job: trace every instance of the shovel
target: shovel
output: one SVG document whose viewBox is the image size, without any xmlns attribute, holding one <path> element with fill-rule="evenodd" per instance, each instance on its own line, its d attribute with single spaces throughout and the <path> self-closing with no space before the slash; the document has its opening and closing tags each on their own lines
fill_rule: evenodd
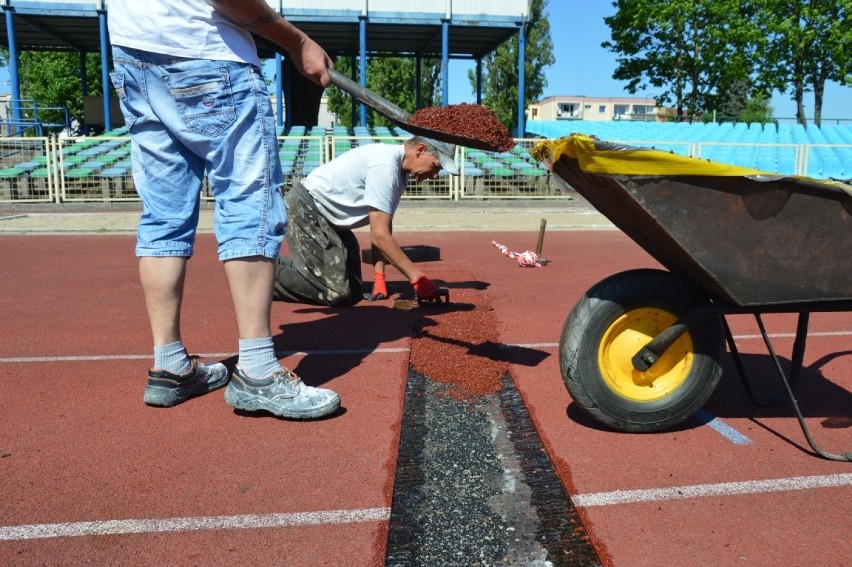
<svg viewBox="0 0 852 567">
<path fill-rule="evenodd" d="M 409 123 L 411 115 L 391 102 L 348 78 L 331 67 L 328 72 L 331 83 L 362 103 L 368 106 L 412 134 L 423 136 L 447 143 L 489 151 L 498 151 L 498 149 L 490 144 L 481 140 L 455 133 L 432 129 Z"/>
</svg>

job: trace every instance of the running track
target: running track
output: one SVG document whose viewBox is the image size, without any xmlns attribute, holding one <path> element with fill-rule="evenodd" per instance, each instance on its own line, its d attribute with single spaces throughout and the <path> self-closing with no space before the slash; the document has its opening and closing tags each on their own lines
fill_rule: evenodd
<svg viewBox="0 0 852 567">
<path fill-rule="evenodd" d="M 168 410 L 149 408 L 140 401 L 151 350 L 131 236 L 0 236 L 0 408 L 0 562 L 4 565 L 381 565 L 384 558 L 411 331 L 411 317 L 385 303 L 362 303 L 354 308 L 335 310 L 276 303 L 273 309 L 273 333 L 280 358 L 313 385 L 326 385 L 340 392 L 344 410 L 332 419 L 303 423 L 237 414 L 223 402 L 220 391 Z M 442 260 L 424 266 L 430 276 L 452 287 L 481 289 L 495 308 L 502 344 L 545 353 L 535 365 L 513 364 L 512 376 L 604 563 L 624 567 L 669 565 L 840 566 L 849 564 L 852 465 L 819 459 L 810 452 L 789 406 L 764 409 L 751 405 L 729 361 L 721 383 L 702 413 L 675 430 L 651 436 L 607 432 L 580 412 L 563 387 L 558 365 L 558 340 L 564 318 L 583 291 L 610 273 L 637 267 L 656 267 L 656 262 L 618 231 L 549 232 L 545 251 L 552 264 L 540 269 L 521 269 L 491 246 L 492 238 L 518 250 L 535 247 L 537 233 L 410 233 L 399 235 L 401 243 L 440 246 Z M 816 440 L 829 452 L 852 451 L 852 316 L 845 313 L 813 315 L 798 399 Z M 186 344 L 204 359 L 233 363 L 236 333 L 227 287 L 211 235 L 201 235 L 189 272 L 184 321 Z M 758 383 L 774 390 L 775 380 L 753 319 L 731 318 L 736 341 Z M 787 360 L 796 323 L 793 316 L 766 317 L 777 351 Z"/>
</svg>

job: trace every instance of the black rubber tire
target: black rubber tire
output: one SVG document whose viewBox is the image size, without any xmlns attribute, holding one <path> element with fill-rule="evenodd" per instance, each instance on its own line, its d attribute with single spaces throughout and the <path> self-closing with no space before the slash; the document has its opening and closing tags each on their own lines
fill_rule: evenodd
<svg viewBox="0 0 852 567">
<path fill-rule="evenodd" d="M 560 342 L 560 368 L 566 388 L 577 405 L 606 426 L 624 432 L 653 432 L 670 428 L 691 416 L 704 405 L 719 382 L 725 350 L 724 332 L 721 317 L 711 317 L 692 327 L 664 356 L 670 357 L 662 367 L 658 361 L 646 374 L 634 369 L 629 359 L 640 349 L 628 341 L 629 348 L 615 348 L 619 329 L 629 329 L 623 334 L 632 333 L 629 321 L 642 321 L 641 317 L 647 314 L 646 323 L 657 317 L 678 318 L 698 307 L 709 304 L 708 295 L 695 285 L 669 272 L 651 269 L 639 269 L 614 274 L 591 287 L 575 305 L 564 325 Z M 664 375 L 650 373 L 663 371 L 672 360 L 674 369 L 669 373 L 675 377 L 669 392 L 665 389 L 642 400 L 645 391 L 652 391 L 658 378 L 662 383 Z M 630 398 L 618 390 L 622 384 L 628 391 L 640 393 Z"/>
</svg>

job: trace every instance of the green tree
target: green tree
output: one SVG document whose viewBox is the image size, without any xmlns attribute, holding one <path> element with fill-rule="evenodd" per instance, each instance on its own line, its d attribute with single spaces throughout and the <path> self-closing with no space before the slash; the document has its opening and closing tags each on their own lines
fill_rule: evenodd
<svg viewBox="0 0 852 567">
<path fill-rule="evenodd" d="M 796 103 L 796 119 L 802 126 L 807 124 L 804 108 L 804 96 L 806 92 L 814 92 L 814 121 L 818 126 L 821 122 L 824 88 L 827 81 L 843 82 L 845 75 L 850 72 L 850 52 L 849 47 L 852 43 L 852 0 L 760 0 L 762 11 L 758 20 L 762 34 L 769 38 L 765 55 L 759 58 L 763 63 L 759 71 L 760 80 L 771 85 L 781 92 L 790 92 L 792 100 Z"/>
<path fill-rule="evenodd" d="M 23 51 L 19 57 L 19 79 L 22 99 L 35 101 L 39 109 L 38 117 L 41 122 L 64 123 L 66 114 L 61 110 L 40 110 L 46 107 L 66 108 L 72 124 L 82 125 L 84 121 L 83 94 L 83 70 L 79 53 L 71 52 Z M 86 57 L 86 72 L 88 93 L 101 95 L 101 62 L 99 53 L 88 53 Z M 25 118 L 33 118 L 32 113 L 24 107 Z"/>
<path fill-rule="evenodd" d="M 694 115 L 716 110 L 722 99 L 750 84 L 751 64 L 760 41 L 756 28 L 750 24 L 753 7 L 750 2 L 738 0 L 672 0 L 665 2 L 646 0 L 615 0 L 612 5 L 617 8 L 616 14 L 603 19 L 611 30 L 611 40 L 602 43 L 603 47 L 618 55 L 618 64 L 612 78 L 626 81 L 626 90 L 633 94 L 651 87 L 657 94 L 658 103 L 674 105 L 680 120 L 688 113 Z"/>
<path fill-rule="evenodd" d="M 518 71 L 519 49 L 519 38 L 516 34 L 483 58 L 483 105 L 494 111 L 501 123 L 511 128 L 517 126 L 517 113 L 519 93 L 519 75 Z M 550 24 L 546 14 L 547 0 L 530 0 L 528 17 L 523 26 L 525 40 L 524 79 L 525 84 L 524 101 L 524 108 L 541 96 L 547 83 L 543 70 L 554 63 L 553 46 L 550 34 Z M 476 89 L 476 74 L 472 69 L 468 74 L 473 93 Z"/>
<path fill-rule="evenodd" d="M 757 122 L 765 124 L 773 121 L 774 110 L 770 103 L 769 98 L 764 95 L 759 94 L 748 100 L 745 107 L 738 117 L 739 121 L 744 122 Z"/>
<path fill-rule="evenodd" d="M 687 110 L 694 114 L 709 113 L 730 105 L 732 93 L 739 92 L 741 101 L 745 84 L 749 99 L 759 100 L 768 97 L 773 91 L 790 92 L 796 104 L 799 123 L 806 124 L 803 101 L 805 92 L 814 92 L 816 123 L 820 121 L 824 88 L 826 81 L 841 81 L 851 71 L 848 45 L 852 45 L 852 0 L 672 0 L 664 3 L 648 0 L 615 0 L 612 5 L 618 9 L 615 14 L 604 19 L 611 29 L 611 39 L 601 45 L 620 56 L 613 78 L 627 81 L 626 89 L 632 93 L 652 87 L 661 103 L 674 103 L 681 118 Z"/>
<path fill-rule="evenodd" d="M 409 57 L 376 57 L 368 58 L 366 79 L 367 88 L 410 113 L 417 111 L 417 80 L 416 59 Z M 432 58 L 422 58 L 421 62 L 420 81 L 421 107 L 438 105 L 439 95 L 441 60 Z M 337 116 L 338 124 L 347 127 L 351 127 L 360 122 L 360 111 L 356 110 L 353 121 L 353 99 L 347 94 L 336 88 L 332 88 L 327 91 L 329 111 Z M 367 126 L 390 126 L 393 122 L 367 107 Z M 335 68 L 346 76 L 353 77 L 351 57 L 338 57 L 335 62 Z"/>
<path fill-rule="evenodd" d="M 722 122 L 729 121 L 739 121 L 741 116 L 746 110 L 750 102 L 749 95 L 749 85 L 744 81 L 738 81 L 733 83 L 721 93 L 719 95 L 717 109 L 718 115 L 717 120 Z"/>
</svg>

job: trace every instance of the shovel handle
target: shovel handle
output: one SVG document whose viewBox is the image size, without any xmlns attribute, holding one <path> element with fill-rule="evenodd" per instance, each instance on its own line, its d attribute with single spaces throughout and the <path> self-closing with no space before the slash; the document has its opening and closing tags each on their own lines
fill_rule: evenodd
<svg viewBox="0 0 852 567">
<path fill-rule="evenodd" d="M 410 119 L 410 114 L 386 99 L 355 82 L 335 69 L 329 68 L 328 73 L 331 83 L 345 92 L 354 98 L 365 104 L 390 119 L 394 121 L 406 123 Z"/>
</svg>

